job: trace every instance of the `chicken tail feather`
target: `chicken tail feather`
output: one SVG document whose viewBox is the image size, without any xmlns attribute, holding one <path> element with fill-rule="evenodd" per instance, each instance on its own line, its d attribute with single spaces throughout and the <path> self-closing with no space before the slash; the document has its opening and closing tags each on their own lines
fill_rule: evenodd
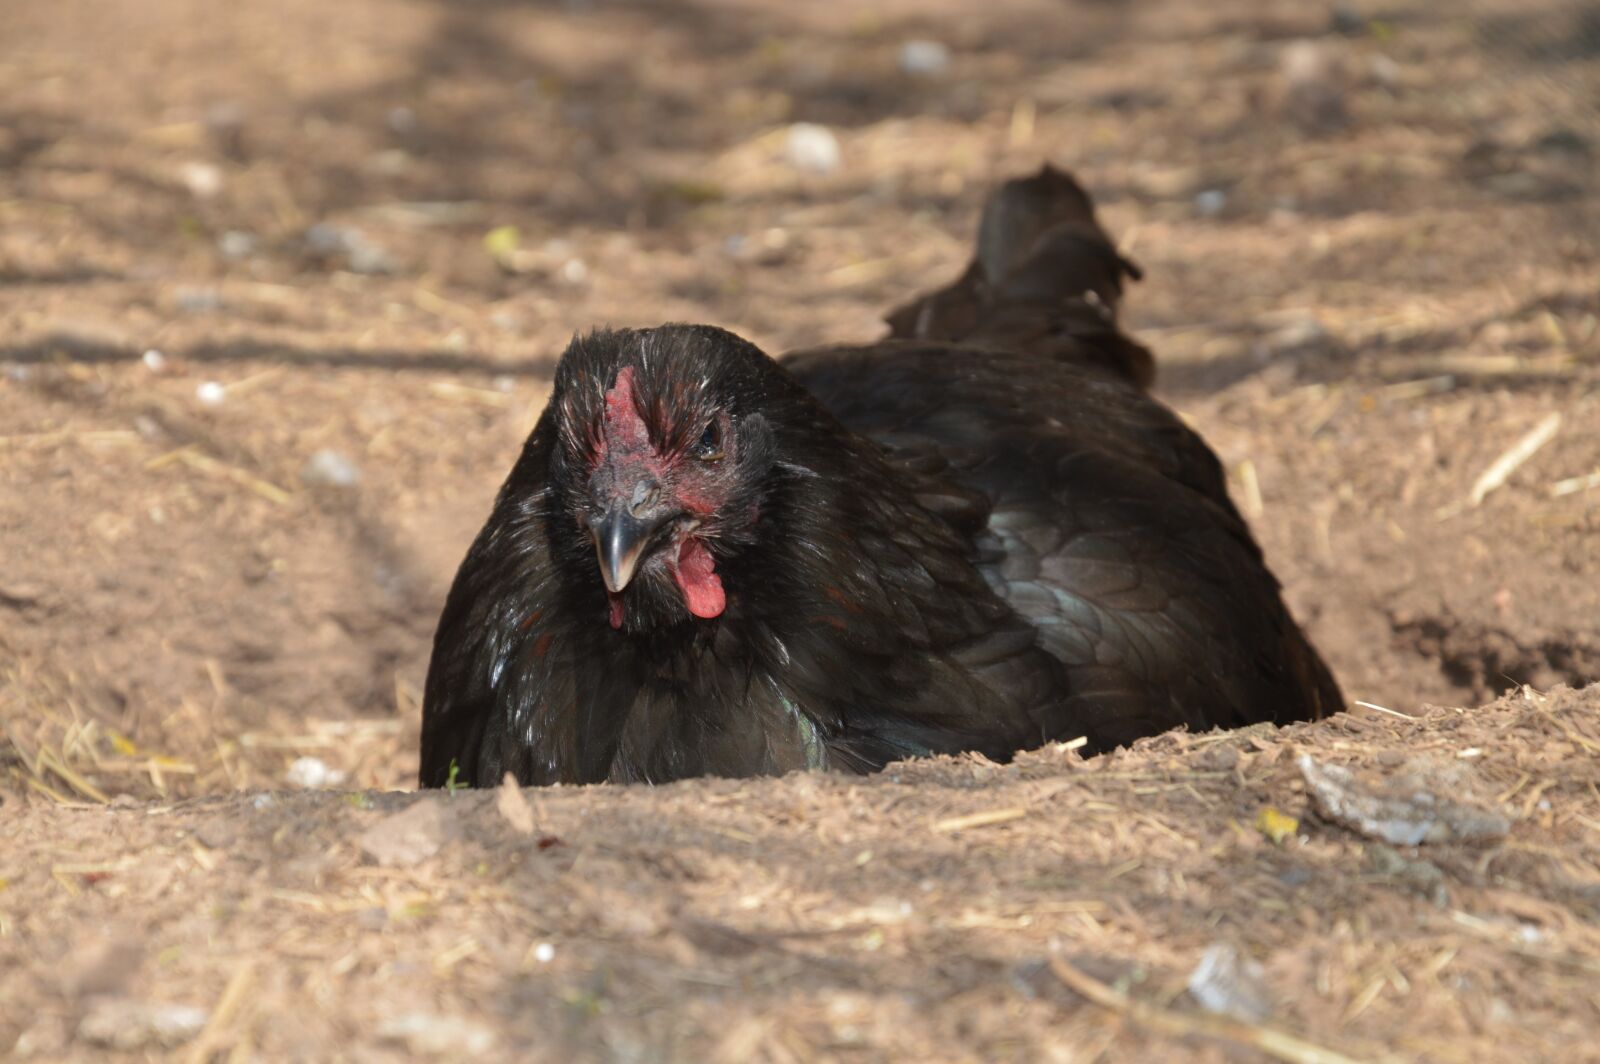
<svg viewBox="0 0 1600 1064">
<path fill-rule="evenodd" d="M 1006 182 L 991 195 L 984 208 L 973 259 L 961 277 L 944 288 L 917 298 L 887 315 L 892 337 L 990 344 L 1101 366 L 1146 387 L 1154 380 L 1154 362 L 1148 350 L 1124 335 L 1116 325 L 1125 282 L 1143 277 L 1139 266 L 1121 254 L 1098 221 L 1089 195 L 1070 174 L 1047 164 L 1035 175 Z"/>
</svg>

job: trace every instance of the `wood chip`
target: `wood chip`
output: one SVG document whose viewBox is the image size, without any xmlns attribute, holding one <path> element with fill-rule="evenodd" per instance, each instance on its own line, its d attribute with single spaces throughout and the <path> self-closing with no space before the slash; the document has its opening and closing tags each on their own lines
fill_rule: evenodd
<svg viewBox="0 0 1600 1064">
<path fill-rule="evenodd" d="M 496 808 L 502 816 L 518 834 L 529 835 L 533 833 L 535 823 L 533 811 L 512 773 L 506 773 L 496 799 Z"/>
</svg>

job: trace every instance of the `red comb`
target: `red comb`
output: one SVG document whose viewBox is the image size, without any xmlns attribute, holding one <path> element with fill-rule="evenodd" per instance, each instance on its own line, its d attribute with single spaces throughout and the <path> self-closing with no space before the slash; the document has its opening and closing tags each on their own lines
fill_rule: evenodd
<svg viewBox="0 0 1600 1064">
<path fill-rule="evenodd" d="M 633 390 L 634 367 L 626 366 L 619 371 L 614 384 L 605 395 L 606 408 L 603 419 L 603 432 L 608 450 L 614 453 L 635 453 L 651 450 L 647 429 L 638 411 Z"/>
</svg>

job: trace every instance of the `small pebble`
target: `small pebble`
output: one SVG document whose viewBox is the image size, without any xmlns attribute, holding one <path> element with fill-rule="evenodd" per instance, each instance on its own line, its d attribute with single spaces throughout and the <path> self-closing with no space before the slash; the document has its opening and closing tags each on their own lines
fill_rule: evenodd
<svg viewBox="0 0 1600 1064">
<path fill-rule="evenodd" d="M 391 255 L 358 229 L 323 222 L 311 226 L 304 235 L 305 246 L 315 256 L 327 259 L 343 259 L 345 267 L 356 273 L 372 275 L 396 272 L 396 265 Z"/>
<path fill-rule="evenodd" d="M 1344 65 L 1336 52 L 1316 41 L 1302 40 L 1285 45 L 1280 55 L 1279 72 L 1284 88 L 1284 108 L 1288 117 L 1308 133 L 1328 132 L 1346 126 L 1349 120 L 1346 98 Z"/>
<path fill-rule="evenodd" d="M 1219 189 L 1207 189 L 1197 194 L 1194 201 L 1196 210 L 1202 217 L 1216 217 L 1227 207 L 1227 194 Z"/>
<path fill-rule="evenodd" d="M 455 1059 L 481 1057 L 493 1051 L 497 1038 L 492 1029 L 476 1021 L 463 1017 L 408 1010 L 379 1021 L 376 1032 L 380 1039 L 404 1044 L 411 1053 L 419 1057 Z"/>
<path fill-rule="evenodd" d="M 1401 69 L 1399 64 L 1390 57 L 1380 54 L 1373 54 L 1368 61 L 1368 75 L 1372 84 L 1391 92 L 1398 88 L 1401 80 Z"/>
<path fill-rule="evenodd" d="M 404 174 L 411 168 L 413 160 L 411 154 L 402 149 L 386 149 L 370 155 L 367 166 L 380 175 L 392 177 Z"/>
<path fill-rule="evenodd" d="M 1228 943 L 1216 943 L 1207 949 L 1189 977 L 1188 990 L 1205 1011 L 1228 1016 L 1248 1022 L 1260 1022 L 1271 1013 L 1271 1005 L 1261 965 Z"/>
<path fill-rule="evenodd" d="M 223 302 L 218 290 L 211 287 L 180 287 L 176 292 L 175 301 L 179 310 L 190 313 L 212 312 L 222 308 Z"/>
<path fill-rule="evenodd" d="M 415 132 L 418 124 L 416 114 L 410 107 L 398 106 L 391 109 L 387 117 L 387 124 L 392 131 L 401 135 L 407 135 Z"/>
<path fill-rule="evenodd" d="M 180 170 L 180 179 L 192 195 L 199 199 L 210 199 L 221 191 L 224 181 L 221 169 L 213 164 L 201 162 L 190 162 L 183 165 Z"/>
<path fill-rule="evenodd" d="M 225 99 L 205 109 L 205 127 L 215 136 L 228 136 L 245 124 L 245 109 L 240 102 Z"/>
<path fill-rule="evenodd" d="M 1302 867 L 1291 867 L 1279 873 L 1276 877 L 1283 885 L 1292 888 L 1303 886 L 1313 880 L 1313 874 L 1309 869 Z"/>
<path fill-rule="evenodd" d="M 190 1040 L 202 1030 L 208 1017 L 207 1011 L 196 1007 L 155 1003 L 114 997 L 100 1000 L 89 1009 L 78 1024 L 77 1037 L 82 1041 L 105 1048 L 129 1052 L 150 1048 L 174 1048 Z"/>
<path fill-rule="evenodd" d="M 327 223 L 316 223 L 306 230 L 303 238 L 308 249 L 317 254 L 331 255 L 339 253 L 344 250 L 347 240 L 346 231 L 340 227 Z"/>
<path fill-rule="evenodd" d="M 902 71 L 915 76 L 937 76 L 946 72 L 950 63 L 949 49 L 943 43 L 933 40 L 918 39 L 906 41 L 902 44 L 899 54 L 899 64 Z"/>
<path fill-rule="evenodd" d="M 226 259 L 245 259 L 255 253 L 257 246 L 256 238 L 249 233 L 239 230 L 226 230 L 217 238 L 218 250 Z"/>
<path fill-rule="evenodd" d="M 360 470 L 353 461 L 341 452 L 331 449 L 321 449 L 314 453 L 303 466 L 299 475 L 302 482 L 309 486 L 326 486 L 340 488 L 350 488 L 357 485 L 361 478 Z"/>
<path fill-rule="evenodd" d="M 1355 4 L 1344 2 L 1335 4 L 1330 14 L 1329 26 L 1333 32 L 1346 36 L 1358 36 L 1366 31 L 1367 21 Z"/>
<path fill-rule="evenodd" d="M 550 942 L 541 942 L 535 947 L 534 956 L 537 961 L 542 964 L 550 963 L 554 959 L 555 953 L 555 948 Z"/>
<path fill-rule="evenodd" d="M 204 381 L 196 387 L 196 397 L 205 406 L 219 406 L 226 397 L 226 389 L 221 383 L 214 381 Z"/>
<path fill-rule="evenodd" d="M 399 812 L 381 819 L 362 832 L 358 839 L 362 851 L 375 862 L 386 867 L 411 867 L 435 855 L 454 830 L 454 817 L 436 801 L 424 799 Z"/>
<path fill-rule="evenodd" d="M 836 171 L 841 164 L 841 149 L 837 138 L 833 132 L 825 126 L 809 123 L 798 123 L 791 126 L 786 139 L 785 154 L 787 161 L 795 168 L 809 173 L 826 174 Z"/>
<path fill-rule="evenodd" d="M 331 768 L 319 758 L 306 756 L 295 760 L 285 774 L 286 782 L 304 789 L 320 789 L 337 785 L 345 780 L 345 773 Z"/>
<path fill-rule="evenodd" d="M 350 270 L 355 273 L 367 275 L 390 274 L 395 270 L 393 259 L 387 251 L 375 245 L 367 243 L 358 243 L 349 249 L 347 259 Z"/>
<path fill-rule="evenodd" d="M 1309 316 L 1289 322 L 1266 337 L 1266 345 L 1273 354 L 1284 354 L 1303 353 L 1323 350 L 1331 345 L 1331 336 L 1327 329 L 1315 318 Z"/>
<path fill-rule="evenodd" d="M 575 285 L 583 283 L 587 279 L 588 273 L 587 266 L 581 258 L 572 258 L 562 265 L 560 272 L 560 277 L 564 282 Z"/>
<path fill-rule="evenodd" d="M 168 361 L 164 353 L 157 349 L 152 348 L 145 351 L 141 357 L 142 364 L 150 371 L 154 373 L 162 373 L 167 367 Z"/>
<path fill-rule="evenodd" d="M 206 109 L 203 121 L 207 131 L 218 148 L 231 158 L 242 159 L 247 154 L 244 138 L 245 111 L 241 105 L 232 101 L 224 101 L 212 105 Z"/>
<path fill-rule="evenodd" d="M 1197 764 L 1207 771 L 1231 771 L 1238 766 L 1241 760 L 1241 753 L 1237 747 L 1218 745 L 1204 751 L 1197 759 Z"/>
<path fill-rule="evenodd" d="M 28 1059 L 38 1059 L 53 1061 L 64 1059 L 69 1036 L 64 1017 L 47 1011 L 35 1017 L 28 1028 L 22 1031 L 11 1048 L 11 1058 L 19 1060 Z"/>
</svg>

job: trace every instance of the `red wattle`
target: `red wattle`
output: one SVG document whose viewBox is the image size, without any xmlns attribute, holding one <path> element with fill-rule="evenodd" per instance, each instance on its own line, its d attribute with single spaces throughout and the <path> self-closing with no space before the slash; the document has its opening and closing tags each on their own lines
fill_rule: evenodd
<svg viewBox="0 0 1600 1064">
<path fill-rule="evenodd" d="M 681 547 L 675 572 L 675 578 L 684 596 L 686 606 L 691 614 L 702 619 L 716 618 L 726 608 L 726 597 L 720 578 L 715 572 L 714 560 L 706 546 L 698 539 L 691 537 L 686 539 Z"/>
</svg>

